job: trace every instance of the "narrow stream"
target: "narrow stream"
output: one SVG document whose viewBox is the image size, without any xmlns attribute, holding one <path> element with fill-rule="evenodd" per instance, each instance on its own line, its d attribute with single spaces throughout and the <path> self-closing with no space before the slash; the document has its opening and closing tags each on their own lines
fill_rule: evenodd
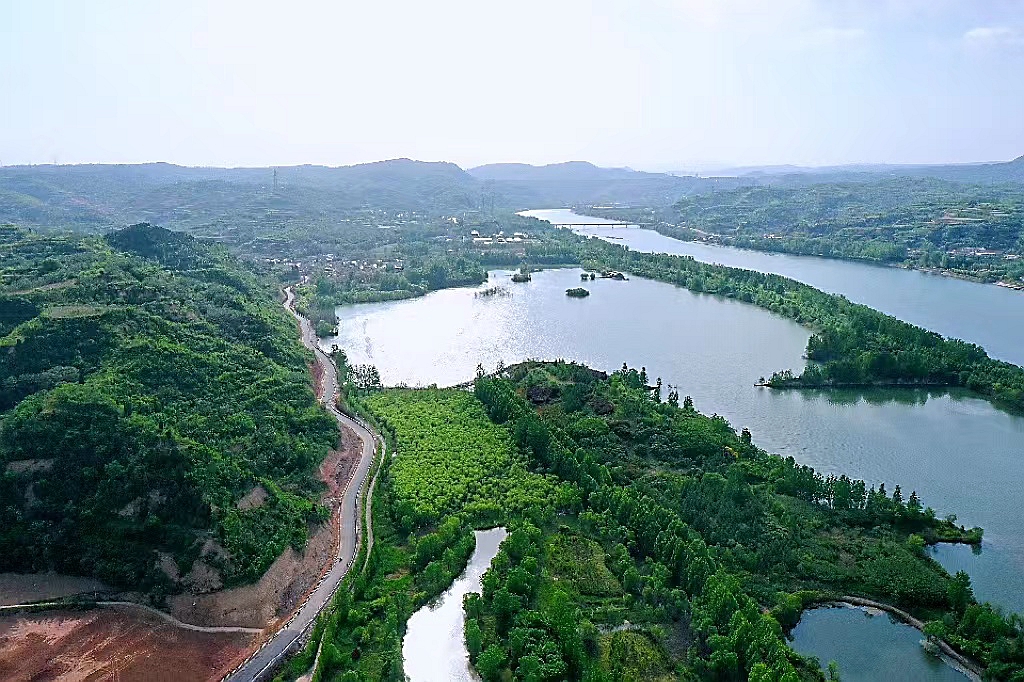
<svg viewBox="0 0 1024 682">
<path fill-rule="evenodd" d="M 405 674 L 411 682 L 463 682 L 480 680 L 470 666 L 464 639 L 464 618 L 463 601 L 465 595 L 480 591 L 482 577 L 489 567 L 507 533 L 503 527 L 475 532 L 476 547 L 464 571 L 438 600 L 421 608 L 410 617 L 403 643 L 403 657 Z"/>
</svg>

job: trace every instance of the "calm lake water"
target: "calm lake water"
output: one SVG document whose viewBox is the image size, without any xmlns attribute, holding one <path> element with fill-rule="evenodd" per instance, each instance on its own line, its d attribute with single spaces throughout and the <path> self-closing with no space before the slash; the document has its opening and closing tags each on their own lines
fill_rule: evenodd
<svg viewBox="0 0 1024 682">
<path fill-rule="evenodd" d="M 464 622 L 463 597 L 471 592 L 480 593 L 482 576 L 489 567 L 507 533 L 503 527 L 476 532 L 476 547 L 464 572 L 435 603 L 423 607 L 410 618 L 403 644 L 404 671 L 411 682 L 464 682 L 480 679 L 470 668 L 468 654 L 464 639 Z"/>
<path fill-rule="evenodd" d="M 592 295 L 584 299 L 568 298 L 564 290 L 581 284 L 578 268 L 536 272 L 531 283 L 513 284 L 509 272 L 495 271 L 483 287 L 499 285 L 512 293 L 507 297 L 476 297 L 472 288 L 437 291 L 419 299 L 339 307 L 339 336 L 322 341 L 345 348 L 351 362 L 376 364 L 386 385 L 453 385 L 471 379 L 478 363 L 492 371 L 499 361 L 509 364 L 531 358 L 576 360 L 611 372 L 626 362 L 692 396 L 698 410 L 724 415 L 736 428 L 749 427 L 757 444 L 769 451 L 791 456 L 825 473 L 843 473 L 875 483 L 901 484 L 905 497 L 913 490 L 941 514 L 957 513 L 961 523 L 985 527 L 985 549 L 978 555 L 963 547 L 942 547 L 935 555 L 949 569 L 965 568 L 971 576 L 978 596 L 1024 612 L 1024 508 L 1017 502 L 1024 483 L 1024 420 L 993 408 L 988 402 L 961 393 L 917 390 L 833 391 L 774 391 L 753 386 L 757 379 L 777 369 L 800 369 L 809 332 L 797 324 L 750 305 L 694 293 L 668 284 L 637 278 L 624 282 L 600 279 L 586 284 Z"/>
<path fill-rule="evenodd" d="M 783 275 L 831 293 L 836 293 L 933 331 L 979 344 L 993 357 L 1024 366 L 1024 293 L 992 285 L 979 284 L 924 272 L 831 259 L 770 253 L 683 241 L 663 236 L 655 231 L 630 227 L 576 227 L 578 233 L 607 239 L 639 251 L 689 255 L 700 261 Z M 522 214 L 561 224 L 607 222 L 587 216 L 580 216 L 567 209 L 530 210 Z"/>
<path fill-rule="evenodd" d="M 793 630 L 791 646 L 801 654 L 818 658 L 824 670 L 831 660 L 838 664 L 842 682 L 904 682 L 910 680 L 934 680 L 940 682 L 965 682 L 969 677 L 924 651 L 919 642 L 925 637 L 914 628 L 891 619 L 888 614 L 871 615 L 863 609 L 851 607 L 815 608 L 804 613 L 799 623 Z M 849 636 L 854 631 L 857 637 Z"/>
<path fill-rule="evenodd" d="M 828 460 L 813 458 L 806 461 L 820 470 L 916 486 L 927 495 L 926 503 L 946 512 L 955 512 L 966 525 L 982 525 L 986 530 L 984 549 L 946 545 L 931 548 L 932 556 L 950 571 L 965 570 L 971 575 L 978 597 L 1024 612 L 1024 556 L 1024 514 L 1003 518 L 1024 479 L 1024 444 L 1020 417 L 1009 417 L 974 397 L 913 412 L 918 428 L 906 435 L 915 439 L 929 423 L 949 417 L 953 424 L 937 428 L 928 444 L 934 457 L 924 465 L 944 469 L 933 476 L 905 477 L 906 469 L 898 464 L 888 471 L 855 455 L 851 460 L 838 451 Z M 865 304 L 934 331 L 982 345 L 991 356 L 1024 366 L 1024 292 L 921 272 L 848 261 L 770 253 L 677 240 L 658 233 L 613 221 L 579 215 L 566 208 L 522 212 L 527 215 L 569 227 L 579 223 L 607 223 L 609 227 L 589 226 L 572 227 L 577 233 L 601 238 L 639 251 L 687 255 L 701 261 L 786 276 Z M 833 402 L 859 401 L 882 404 L 889 401 L 924 402 L 930 394 L 905 391 L 831 392 L 825 396 Z M 869 425 L 885 430 L 885 441 L 898 453 L 900 424 L 907 422 L 905 413 L 882 414 L 879 410 L 857 410 Z M 954 461 L 968 467 L 980 464 L 971 458 L 992 442 L 1003 455 L 985 459 L 980 465 L 994 467 L 976 478 L 946 469 Z M 940 440 L 947 436 L 954 438 L 944 447 Z M 953 451 L 959 453 L 955 460 L 946 455 Z"/>
</svg>

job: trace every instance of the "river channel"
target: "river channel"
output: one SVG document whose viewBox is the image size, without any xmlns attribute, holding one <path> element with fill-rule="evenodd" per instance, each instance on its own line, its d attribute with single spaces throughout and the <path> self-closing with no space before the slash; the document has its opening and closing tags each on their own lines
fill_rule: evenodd
<svg viewBox="0 0 1024 682">
<path fill-rule="evenodd" d="M 482 576 L 489 567 L 507 533 L 504 527 L 475 532 L 476 547 L 462 575 L 434 602 L 423 607 L 411 616 L 403 642 L 404 670 L 410 682 L 466 682 L 480 679 L 471 669 L 464 639 L 464 623 L 463 597 L 471 592 L 480 593 Z"/>
</svg>

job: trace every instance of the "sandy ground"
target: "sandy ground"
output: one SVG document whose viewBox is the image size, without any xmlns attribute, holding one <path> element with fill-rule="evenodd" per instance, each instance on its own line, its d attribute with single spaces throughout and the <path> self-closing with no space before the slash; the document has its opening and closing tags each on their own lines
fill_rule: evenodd
<svg viewBox="0 0 1024 682">
<path fill-rule="evenodd" d="M 30 574 L 0 573 L 0 606 L 67 597 L 83 594 L 107 593 L 113 591 L 101 582 L 92 578 L 68 576 L 52 573 Z"/>
<path fill-rule="evenodd" d="M 250 635 L 197 633 L 172 626 L 156 616 L 135 610 L 105 608 L 86 611 L 61 611 L 0 617 L 0 679 L 14 681 L 66 680 L 75 681 L 112 680 L 180 681 L 184 682 L 217 679 L 224 668 L 248 646 Z"/>
</svg>

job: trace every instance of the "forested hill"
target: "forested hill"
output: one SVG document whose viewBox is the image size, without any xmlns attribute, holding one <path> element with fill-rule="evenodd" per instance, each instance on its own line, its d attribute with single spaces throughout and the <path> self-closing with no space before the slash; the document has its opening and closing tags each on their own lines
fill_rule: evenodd
<svg viewBox="0 0 1024 682">
<path fill-rule="evenodd" d="M 307 227 L 342 222 L 350 212 L 371 209 L 452 213 L 478 208 L 481 193 L 477 181 L 454 164 L 396 160 L 334 168 L 310 165 L 275 168 L 194 168 L 161 163 L 130 165 L 24 166 L 0 168 L 0 221 L 45 230 L 57 228 L 83 232 L 103 232 L 137 222 L 149 222 L 188 231 L 203 229 L 214 236 L 230 224 L 245 224 L 279 231 L 282 225 Z"/>
<path fill-rule="evenodd" d="M 55 571 L 95 576 L 111 584 L 162 593 L 180 590 L 199 571 L 226 585 L 254 580 L 288 545 L 303 546 L 309 523 L 323 517 L 314 471 L 337 435 L 332 419 L 316 404 L 307 369 L 308 356 L 299 343 L 293 322 L 274 298 L 275 291 L 219 248 L 143 223 L 101 238 L 39 237 L 7 226 L 0 234 L 0 571 Z"/>
<path fill-rule="evenodd" d="M 737 246 L 883 261 L 897 261 L 934 253 L 933 265 L 938 265 L 942 255 L 955 260 L 955 255 L 968 256 L 975 250 L 996 250 L 999 256 L 1024 250 L 1023 186 L 1017 185 L 968 185 L 930 179 L 914 179 L 903 177 L 860 182 L 818 184 L 810 187 L 751 187 L 699 197 L 684 197 L 675 206 L 675 222 L 682 226 L 715 234 Z"/>
<path fill-rule="evenodd" d="M 573 204 L 611 202 L 666 206 L 685 194 L 719 187 L 713 181 L 597 167 L 585 162 L 536 167 L 518 164 L 481 167 L 468 172 L 453 164 L 398 159 L 340 167 L 306 165 L 274 168 L 192 168 L 169 164 L 34 166 L 0 167 L 0 221 L 42 230 L 62 229 L 98 234 L 133 223 L 148 222 L 216 237 L 245 225 L 255 236 L 280 235 L 288 229 L 345 229 L 355 214 L 375 211 L 414 212 L 436 215 L 490 214 L 499 209 L 522 209 Z"/>
</svg>

